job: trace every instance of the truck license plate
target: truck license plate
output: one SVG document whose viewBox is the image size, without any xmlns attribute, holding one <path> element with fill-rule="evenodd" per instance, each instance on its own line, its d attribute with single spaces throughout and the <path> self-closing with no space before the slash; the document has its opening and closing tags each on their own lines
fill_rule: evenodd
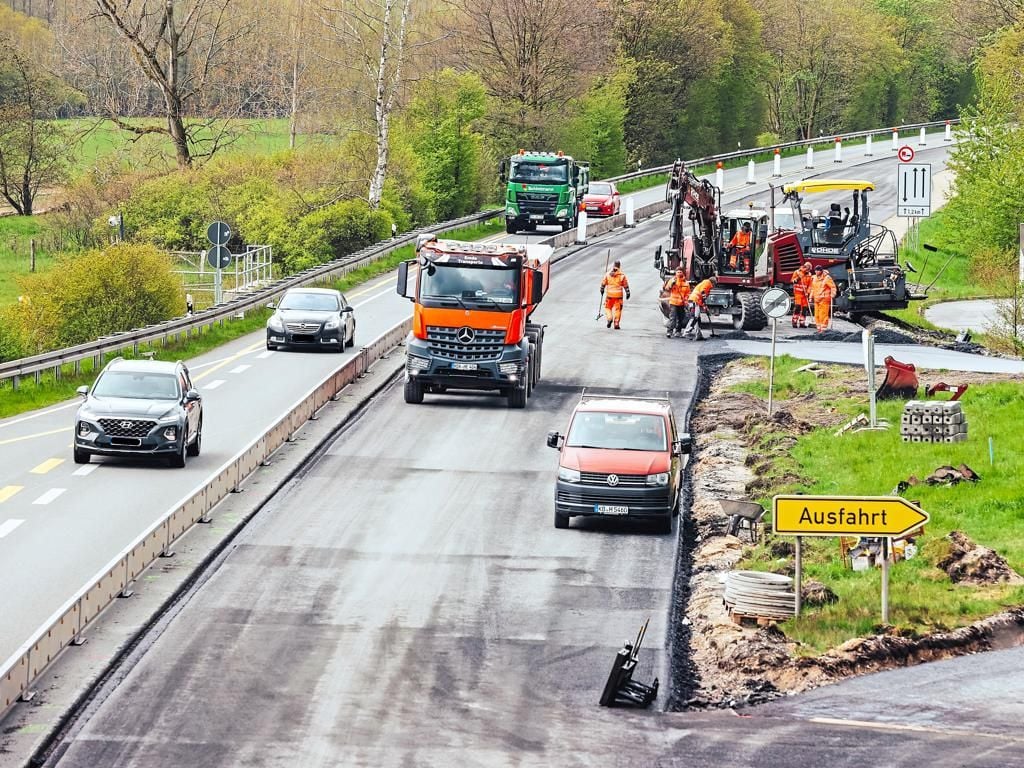
<svg viewBox="0 0 1024 768">
<path fill-rule="evenodd" d="M 469 371 L 478 369 L 478 364 L 474 363 L 453 363 L 451 367 L 455 370 Z"/>
<path fill-rule="evenodd" d="M 628 506 L 608 505 L 595 505 L 595 511 L 597 514 L 608 515 L 628 515 Z"/>
<path fill-rule="evenodd" d="M 536 220 L 538 221 L 543 220 L 543 215 L 530 215 L 529 218 L 531 220 Z"/>
</svg>

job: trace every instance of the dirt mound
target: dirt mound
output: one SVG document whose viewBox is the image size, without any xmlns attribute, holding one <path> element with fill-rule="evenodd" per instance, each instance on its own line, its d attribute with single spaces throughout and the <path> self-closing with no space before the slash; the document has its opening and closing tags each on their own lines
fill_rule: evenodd
<svg viewBox="0 0 1024 768">
<path fill-rule="evenodd" d="M 801 593 L 803 604 L 809 607 L 818 607 L 838 602 L 839 599 L 835 592 L 821 582 L 814 580 L 808 580 L 802 586 Z"/>
<path fill-rule="evenodd" d="M 1024 584 L 1024 578 L 1010 567 L 1006 560 L 991 549 L 979 545 L 974 542 L 961 531 L 953 531 L 945 537 L 950 541 L 950 553 L 936 564 L 944 570 L 955 583 L 977 585 L 1000 584 Z"/>
</svg>

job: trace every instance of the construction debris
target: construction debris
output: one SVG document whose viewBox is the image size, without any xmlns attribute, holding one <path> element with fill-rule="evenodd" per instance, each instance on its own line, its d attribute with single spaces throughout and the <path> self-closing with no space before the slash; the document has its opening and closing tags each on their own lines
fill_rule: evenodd
<svg viewBox="0 0 1024 768">
<path fill-rule="evenodd" d="M 948 392 L 955 392 L 950 401 L 957 401 L 966 392 L 969 387 L 968 383 L 959 384 L 954 387 L 944 382 L 939 382 L 926 388 L 926 397 L 934 397 L 936 393 L 941 391 Z"/>
<path fill-rule="evenodd" d="M 912 400 L 906 403 L 901 419 L 900 433 L 904 442 L 961 442 L 967 439 L 967 420 L 958 401 L 924 401 Z"/>
<path fill-rule="evenodd" d="M 741 623 L 744 618 L 755 619 L 760 624 L 773 620 L 783 620 L 793 616 L 795 611 L 795 595 L 792 578 L 779 574 L 757 571 L 733 571 L 726 575 L 723 602 L 735 622 Z"/>
<path fill-rule="evenodd" d="M 824 584 L 816 580 L 808 580 L 803 585 L 801 591 L 803 605 L 810 607 L 820 607 L 829 604 L 836 603 L 839 599 L 838 595 Z"/>
<path fill-rule="evenodd" d="M 1024 584 L 1024 578 L 1010 567 L 1006 560 L 991 549 L 979 545 L 974 542 L 961 531 L 955 530 L 948 534 L 946 538 L 951 544 L 949 554 L 937 563 L 938 567 L 944 570 L 954 582 L 962 584 L 984 585 L 997 584 Z"/>
<path fill-rule="evenodd" d="M 876 392 L 876 399 L 906 399 L 916 397 L 919 385 L 915 365 L 897 361 L 891 356 L 887 356 L 884 360 L 886 371 L 885 378 Z"/>
<path fill-rule="evenodd" d="M 977 482 L 981 479 L 980 476 L 965 464 L 961 464 L 958 469 L 948 465 L 942 466 L 938 468 L 924 480 L 929 485 L 947 485 L 952 486 L 964 481 Z"/>
</svg>

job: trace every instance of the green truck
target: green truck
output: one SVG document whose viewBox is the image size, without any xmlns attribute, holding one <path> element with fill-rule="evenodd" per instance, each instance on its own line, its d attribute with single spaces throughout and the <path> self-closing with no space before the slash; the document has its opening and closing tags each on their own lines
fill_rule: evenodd
<svg viewBox="0 0 1024 768">
<path fill-rule="evenodd" d="M 589 165 L 560 152 L 539 152 L 520 150 L 518 154 L 502 161 L 500 171 L 501 183 L 506 185 L 505 215 L 507 232 L 512 235 L 519 231 L 534 231 L 538 225 L 559 225 L 563 232 L 576 226 L 579 206 L 589 187 Z"/>
</svg>

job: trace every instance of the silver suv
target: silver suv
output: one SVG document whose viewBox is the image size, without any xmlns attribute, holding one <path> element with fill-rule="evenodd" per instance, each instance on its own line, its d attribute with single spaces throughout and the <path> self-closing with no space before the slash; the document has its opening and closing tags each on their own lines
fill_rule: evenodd
<svg viewBox="0 0 1024 768">
<path fill-rule="evenodd" d="M 172 467 L 184 467 L 188 456 L 198 456 L 201 450 L 203 417 L 202 397 L 193 385 L 187 367 L 181 362 L 116 359 L 107 364 L 92 387 L 82 386 L 77 391 L 85 400 L 76 413 L 74 448 L 74 463 L 87 464 L 93 454 L 117 456 L 165 456 Z"/>
</svg>

